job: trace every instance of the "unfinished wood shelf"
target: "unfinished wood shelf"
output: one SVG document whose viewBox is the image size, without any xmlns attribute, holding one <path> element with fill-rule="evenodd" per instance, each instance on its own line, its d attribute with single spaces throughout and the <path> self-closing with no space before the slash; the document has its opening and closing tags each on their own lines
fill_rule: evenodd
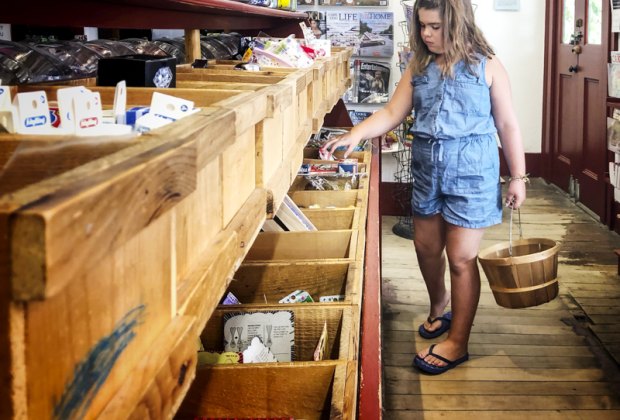
<svg viewBox="0 0 620 420">
<path fill-rule="evenodd" d="M 268 71 L 247 77 L 231 71 L 234 64 L 220 63 L 210 70 L 178 69 L 179 88 L 163 92 L 193 100 L 201 112 L 139 137 L 85 139 L 0 135 L 0 165 L 4 170 L 0 194 L 0 277 L 6 280 L 0 287 L 0 417 L 59 418 L 74 416 L 120 418 L 169 417 L 176 411 L 196 374 L 196 340 L 258 235 L 264 220 L 272 215 L 295 178 L 314 119 L 334 106 L 332 95 L 323 96 L 322 77 L 339 81 L 342 88 L 348 81 L 340 72 L 351 51 L 336 50 L 334 56 L 306 69 Z M 148 105 L 155 89 L 128 88 L 129 104 Z M 57 86 L 14 86 L 13 92 L 43 88 L 54 99 Z M 111 89 L 89 85 L 101 94 L 104 105 L 111 105 Z M 326 371 L 341 369 L 342 361 L 326 362 Z"/>
</svg>

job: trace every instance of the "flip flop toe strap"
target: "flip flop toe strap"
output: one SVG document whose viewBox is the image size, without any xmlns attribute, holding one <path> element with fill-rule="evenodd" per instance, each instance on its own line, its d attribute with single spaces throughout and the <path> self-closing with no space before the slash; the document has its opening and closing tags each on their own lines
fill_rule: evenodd
<svg viewBox="0 0 620 420">
<path fill-rule="evenodd" d="M 448 365 L 450 365 L 455 361 L 449 360 L 446 358 L 433 352 L 433 350 L 435 346 L 435 344 L 434 344 L 430 346 L 427 356 L 429 355 L 434 357 L 439 360 L 440 360 Z"/>
</svg>

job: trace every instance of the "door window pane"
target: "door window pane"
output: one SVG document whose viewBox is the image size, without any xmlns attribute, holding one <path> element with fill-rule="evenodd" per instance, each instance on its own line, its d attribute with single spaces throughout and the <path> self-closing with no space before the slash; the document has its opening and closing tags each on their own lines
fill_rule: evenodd
<svg viewBox="0 0 620 420">
<path fill-rule="evenodd" d="M 562 43 L 569 44 L 571 40 L 571 36 L 575 29 L 575 0 L 564 0 L 563 4 L 562 25 Z"/>
<path fill-rule="evenodd" d="M 589 0 L 588 4 L 587 27 L 587 38 L 586 42 L 589 44 L 602 44 L 602 0 Z"/>
</svg>

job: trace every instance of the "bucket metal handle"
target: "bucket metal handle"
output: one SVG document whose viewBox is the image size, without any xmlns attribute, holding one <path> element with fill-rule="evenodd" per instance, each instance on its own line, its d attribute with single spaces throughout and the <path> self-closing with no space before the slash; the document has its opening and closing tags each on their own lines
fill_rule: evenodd
<svg viewBox="0 0 620 420">
<path fill-rule="evenodd" d="M 515 208 L 511 207 L 510 219 L 509 240 L 509 256 L 513 257 L 512 256 L 512 241 L 513 223 L 513 219 L 514 209 Z M 520 208 L 517 209 L 518 215 L 519 239 L 523 239 L 522 228 L 520 213 Z"/>
</svg>

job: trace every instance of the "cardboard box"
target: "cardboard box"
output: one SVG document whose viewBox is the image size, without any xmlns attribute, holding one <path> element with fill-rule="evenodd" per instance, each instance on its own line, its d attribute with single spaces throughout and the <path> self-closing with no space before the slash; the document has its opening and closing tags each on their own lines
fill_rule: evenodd
<svg viewBox="0 0 620 420">
<path fill-rule="evenodd" d="M 119 81 L 126 80 L 127 86 L 140 87 L 152 87 L 165 88 L 176 87 L 176 59 L 173 57 L 165 57 L 145 55 L 129 55 L 107 58 L 101 58 L 98 63 L 97 86 L 115 86 Z"/>
</svg>

